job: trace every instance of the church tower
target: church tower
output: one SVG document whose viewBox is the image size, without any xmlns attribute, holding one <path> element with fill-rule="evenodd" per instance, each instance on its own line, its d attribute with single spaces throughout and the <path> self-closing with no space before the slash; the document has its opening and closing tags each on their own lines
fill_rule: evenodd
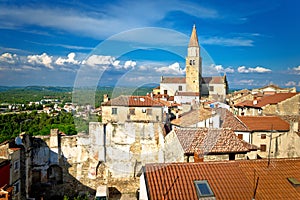
<svg viewBox="0 0 300 200">
<path fill-rule="evenodd" d="M 199 97 L 201 97 L 201 91 L 202 71 L 202 59 L 200 55 L 200 47 L 198 42 L 198 38 L 196 30 L 196 26 L 194 24 L 188 47 L 187 55 L 186 60 L 186 88 L 187 92 L 199 92 Z"/>
</svg>

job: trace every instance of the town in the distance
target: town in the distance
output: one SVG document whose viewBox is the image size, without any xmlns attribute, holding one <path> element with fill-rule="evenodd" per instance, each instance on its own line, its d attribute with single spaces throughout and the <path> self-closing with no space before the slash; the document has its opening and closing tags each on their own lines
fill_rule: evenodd
<svg viewBox="0 0 300 200">
<path fill-rule="evenodd" d="M 158 87 L 153 88 L 144 95 L 120 95 L 113 98 L 108 94 L 101 94 L 101 106 L 82 105 L 50 97 L 26 104 L 9 104 L 1 101 L 1 120 L 0 129 L 11 130 L 14 134 L 8 137 L 1 135 L 0 154 L 0 200 L 17 199 L 135 199 L 143 200 L 204 199 L 300 199 L 300 94 L 295 87 L 283 88 L 272 84 L 259 88 L 238 90 L 230 92 L 226 75 L 207 77 L 202 76 L 202 59 L 196 28 L 194 24 L 187 49 L 185 77 L 162 76 Z M 11 122 L 4 121 L 7 119 L 16 120 Z M 31 134 L 39 131 L 44 134 Z"/>
</svg>

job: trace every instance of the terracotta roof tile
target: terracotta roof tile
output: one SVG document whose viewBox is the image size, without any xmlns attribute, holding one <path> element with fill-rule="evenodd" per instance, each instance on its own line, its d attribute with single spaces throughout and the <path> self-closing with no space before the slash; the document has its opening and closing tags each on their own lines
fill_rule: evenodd
<svg viewBox="0 0 300 200">
<path fill-rule="evenodd" d="M 290 127 L 289 123 L 282 119 L 276 116 L 238 116 L 238 117 L 249 129 L 251 131 L 289 131 Z"/>
<path fill-rule="evenodd" d="M 164 106 L 164 104 L 155 100 L 148 96 L 126 96 L 122 95 L 118 97 L 108 101 L 108 102 L 102 104 L 102 106 L 119 106 L 136 107 L 160 107 Z"/>
<path fill-rule="evenodd" d="M 207 119 L 211 117 L 212 115 L 211 109 L 207 109 L 202 108 L 198 109 L 192 110 L 186 113 L 184 113 L 178 118 L 171 121 L 171 124 L 182 127 L 188 127 L 197 124 L 197 123 Z"/>
<path fill-rule="evenodd" d="M 223 81 L 225 81 L 223 76 L 214 76 L 210 77 L 203 77 L 202 79 L 202 83 L 211 84 L 222 84 L 226 83 Z"/>
<path fill-rule="evenodd" d="M 223 108 L 219 108 L 215 111 L 220 114 L 222 122 L 224 122 L 221 125 L 222 128 L 230 128 L 235 131 L 249 131 L 248 127 L 239 119 L 232 113 L 228 110 Z"/>
<path fill-rule="evenodd" d="M 266 96 L 264 96 L 259 99 L 258 98 L 257 104 L 253 104 L 253 101 L 251 100 L 247 100 L 239 103 L 234 106 L 237 107 L 248 107 L 261 108 L 267 105 L 272 104 L 276 104 L 290 98 L 295 96 L 296 95 L 300 93 L 277 93 L 272 95 Z"/>
<path fill-rule="evenodd" d="M 215 129 L 209 128 L 211 129 L 203 128 L 178 128 L 174 130 L 174 131 L 185 153 L 190 154 L 195 154 L 193 153 L 202 154 L 209 153 L 207 154 L 224 153 L 231 153 L 236 152 L 244 153 L 250 151 L 247 147 L 246 143 L 239 139 L 237 137 L 233 131 L 229 129 Z"/>
<path fill-rule="evenodd" d="M 181 83 L 185 84 L 186 82 L 186 78 L 184 77 L 162 77 L 161 83 Z"/>
<path fill-rule="evenodd" d="M 300 192 L 299 188 L 292 185 L 287 179 L 291 177 L 300 180 L 300 159 L 272 159 L 268 167 L 268 160 L 248 160 L 232 161 L 214 162 L 192 163 L 146 164 L 144 170 L 147 183 L 147 188 L 149 195 L 149 199 L 154 199 L 158 200 L 165 199 L 176 199 L 195 200 L 199 199 L 194 184 L 194 180 L 207 180 L 213 192 L 216 199 L 231 199 L 248 200 L 253 198 L 255 182 L 259 176 L 259 180 L 255 199 L 300 199 Z"/>
</svg>

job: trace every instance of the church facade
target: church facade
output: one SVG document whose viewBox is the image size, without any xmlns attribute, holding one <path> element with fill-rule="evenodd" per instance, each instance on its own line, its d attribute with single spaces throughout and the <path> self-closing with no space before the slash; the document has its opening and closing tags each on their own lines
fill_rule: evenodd
<svg viewBox="0 0 300 200">
<path fill-rule="evenodd" d="M 226 75 L 222 76 L 204 77 L 202 75 L 202 58 L 200 52 L 200 47 L 196 30 L 196 26 L 194 24 L 187 50 L 186 65 L 186 77 L 166 77 L 162 76 L 160 84 L 160 94 L 164 96 L 165 98 L 174 97 L 174 102 L 176 99 L 176 103 L 187 103 L 193 101 L 199 102 L 201 99 L 205 97 L 211 100 L 219 101 L 224 102 L 228 91 L 228 85 Z"/>
</svg>

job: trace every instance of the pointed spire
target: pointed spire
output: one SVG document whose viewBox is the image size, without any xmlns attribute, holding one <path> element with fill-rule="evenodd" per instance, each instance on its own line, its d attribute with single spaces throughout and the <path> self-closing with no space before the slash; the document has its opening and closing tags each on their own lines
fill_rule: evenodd
<svg viewBox="0 0 300 200">
<path fill-rule="evenodd" d="M 187 47 L 199 47 L 197 32 L 196 31 L 196 27 L 194 23 L 192 33 L 190 39 L 189 46 Z"/>
</svg>

